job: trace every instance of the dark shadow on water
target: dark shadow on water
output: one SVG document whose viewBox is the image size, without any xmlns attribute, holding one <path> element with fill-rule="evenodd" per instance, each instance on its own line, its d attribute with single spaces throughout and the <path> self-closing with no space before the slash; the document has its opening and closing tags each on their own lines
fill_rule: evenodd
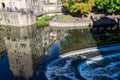
<svg viewBox="0 0 120 80">
<path fill-rule="evenodd" d="M 118 28 L 116 20 L 106 17 L 102 17 L 99 19 L 91 17 L 91 19 L 93 22 L 93 26 L 91 27 L 91 31 L 93 35 L 96 34 L 102 35 L 103 34 L 106 32 L 111 32 L 111 33 L 115 32 L 119 30 L 119 26 Z"/>
<path fill-rule="evenodd" d="M 8 57 L 6 56 L 1 58 L 0 59 L 0 80 L 15 80 L 14 75 L 13 77 L 12 71 L 10 71 Z"/>
<path fill-rule="evenodd" d="M 90 34 L 91 32 L 92 36 L 96 43 L 96 46 L 101 46 L 113 44 L 119 44 L 120 43 L 119 39 L 120 41 L 120 35 L 119 37 L 120 32 L 119 27 L 118 21 L 119 23 L 119 19 L 114 19 L 106 17 L 102 17 L 99 19 L 93 19 L 91 16 L 92 22 L 93 20 L 93 25 L 90 29 Z"/>
<path fill-rule="evenodd" d="M 44 70 L 44 66 L 42 66 L 41 64 L 38 64 L 35 70 L 32 68 L 32 70 L 31 69 L 30 67 L 33 67 L 33 64 L 27 64 L 27 66 L 26 65 L 23 65 L 24 67 L 27 67 L 27 69 L 24 70 L 22 73 L 22 74 L 19 73 L 19 67 L 10 67 L 10 65 L 19 65 L 21 67 L 21 65 L 20 65 L 21 63 L 20 64 L 10 63 L 11 61 L 10 62 L 8 61 L 8 56 L 6 55 L 6 56 L 4 56 L 4 57 L 0 58 L 0 80 L 47 80 L 47 79 L 44 73 L 45 73 L 45 71 L 43 71 Z M 19 75 L 16 75 L 16 74 L 15 75 L 13 73 L 17 73 L 18 72 Z M 29 60 L 24 62 L 26 62 L 29 63 Z M 27 73 L 26 72 L 29 72 L 28 75 L 26 76 Z M 23 75 L 23 76 L 19 76 L 19 75 Z M 24 78 L 27 77 L 28 79 Z M 27 66 L 29 66 L 28 68 Z M 10 68 L 12 68 L 12 70 Z M 25 74 L 23 75 L 23 73 Z M 32 76 L 31 74 L 33 74 Z M 14 61 L 13 62 L 14 62 Z M 33 71 L 33 72 L 32 71 Z M 29 75 L 30 74 L 30 75 Z M 15 76 L 16 76 L 16 77 Z M 18 76 L 18 77 L 17 76 Z"/>
</svg>

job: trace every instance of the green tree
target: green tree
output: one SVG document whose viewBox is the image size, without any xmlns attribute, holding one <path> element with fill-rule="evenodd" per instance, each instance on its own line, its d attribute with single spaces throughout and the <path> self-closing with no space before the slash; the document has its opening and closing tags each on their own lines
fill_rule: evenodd
<svg viewBox="0 0 120 80">
<path fill-rule="evenodd" d="M 82 13 L 86 13 L 90 12 L 94 4 L 94 1 L 92 0 L 61 0 L 64 6 L 72 13 L 81 12 Z"/>
<path fill-rule="evenodd" d="M 120 0 L 94 0 L 95 4 L 95 6 L 99 9 L 104 11 L 108 13 L 114 13 L 120 11 Z"/>
</svg>

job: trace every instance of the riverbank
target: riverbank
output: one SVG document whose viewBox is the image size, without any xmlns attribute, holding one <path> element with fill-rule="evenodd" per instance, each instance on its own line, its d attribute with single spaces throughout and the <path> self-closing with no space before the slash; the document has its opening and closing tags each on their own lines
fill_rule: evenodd
<svg viewBox="0 0 120 80">
<path fill-rule="evenodd" d="M 88 28 L 94 25 L 94 22 L 99 20 L 103 17 L 107 17 L 106 18 L 115 20 L 117 23 L 117 19 L 120 18 L 119 15 L 113 15 L 115 16 L 112 15 L 102 16 L 102 14 L 96 14 L 90 13 L 90 15 L 89 13 L 87 17 L 79 18 L 81 17 L 73 17 L 70 15 L 56 15 L 49 23 L 50 27 L 57 28 L 69 28 L 67 27 L 71 28 L 74 27 L 72 28 L 77 27 L 79 27 L 83 29 L 86 28 Z M 83 27 L 83 26 L 87 26 L 88 27 Z M 102 23 L 101 24 L 102 26 Z"/>
<path fill-rule="evenodd" d="M 93 21 L 89 18 L 78 18 L 67 15 L 60 15 L 56 16 L 51 20 L 49 24 L 51 28 L 52 27 L 56 28 L 54 27 L 61 28 L 68 28 L 66 27 L 70 28 L 75 27 L 88 28 L 90 26 L 94 25 L 93 24 Z M 83 26 L 87 26 L 87 27 L 83 27 Z"/>
</svg>

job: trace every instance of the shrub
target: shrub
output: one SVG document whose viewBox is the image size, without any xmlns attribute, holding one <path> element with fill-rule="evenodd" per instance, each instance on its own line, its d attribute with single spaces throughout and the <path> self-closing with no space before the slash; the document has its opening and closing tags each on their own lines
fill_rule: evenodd
<svg viewBox="0 0 120 80">
<path fill-rule="evenodd" d="M 50 21 L 52 17 L 49 16 L 45 16 L 37 20 L 37 24 L 40 26 L 48 26 L 49 25 L 49 21 Z"/>
</svg>

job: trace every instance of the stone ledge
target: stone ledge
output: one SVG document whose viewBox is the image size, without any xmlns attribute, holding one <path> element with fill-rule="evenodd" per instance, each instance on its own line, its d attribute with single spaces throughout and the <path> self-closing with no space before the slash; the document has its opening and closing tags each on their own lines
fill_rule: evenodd
<svg viewBox="0 0 120 80">
<path fill-rule="evenodd" d="M 81 22 L 77 23 L 79 22 L 75 23 L 68 23 L 70 22 L 66 23 L 58 22 L 54 21 L 50 21 L 49 26 L 50 24 L 50 27 L 63 28 L 73 28 L 71 27 L 75 28 L 73 27 L 79 27 L 83 29 L 89 28 L 89 27 L 93 25 L 93 22 L 92 21 L 88 22 Z"/>
</svg>

